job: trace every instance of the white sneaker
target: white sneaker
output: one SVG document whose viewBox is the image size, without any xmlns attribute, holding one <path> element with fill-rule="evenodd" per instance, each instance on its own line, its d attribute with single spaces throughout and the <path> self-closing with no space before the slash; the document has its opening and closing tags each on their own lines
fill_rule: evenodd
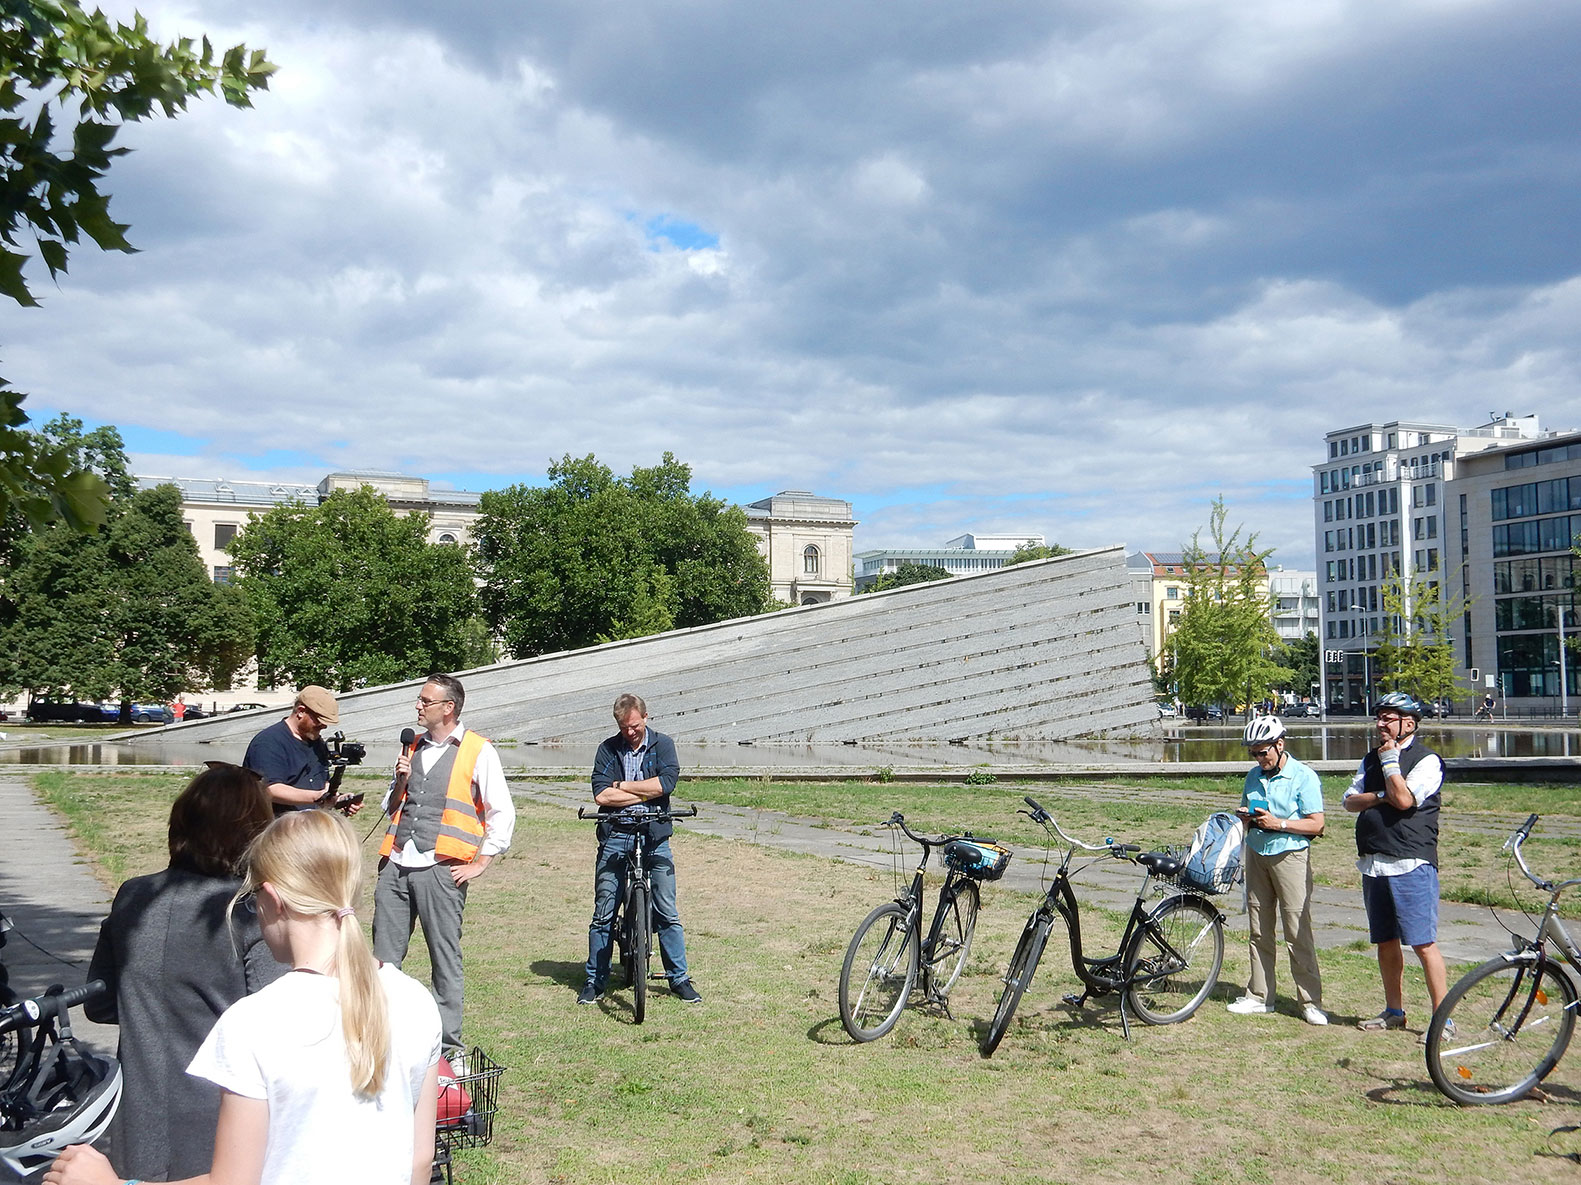
<svg viewBox="0 0 1581 1185">
<path fill-rule="evenodd" d="M 1308 1025 L 1324 1026 L 1329 1024 L 1329 1018 L 1321 1009 L 1311 1004 L 1305 1004 L 1303 1008 L 1303 1018 Z"/>
<path fill-rule="evenodd" d="M 1259 997 L 1247 994 L 1225 1006 L 1228 1012 L 1241 1015 L 1260 1014 L 1266 1014 L 1275 1012 L 1275 1006 Z"/>
</svg>

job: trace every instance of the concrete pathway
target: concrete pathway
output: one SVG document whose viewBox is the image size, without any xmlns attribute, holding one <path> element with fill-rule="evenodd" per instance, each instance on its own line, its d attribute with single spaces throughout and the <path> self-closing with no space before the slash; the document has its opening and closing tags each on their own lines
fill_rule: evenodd
<svg viewBox="0 0 1581 1185">
<path fill-rule="evenodd" d="M 56 815 L 38 801 L 25 781 L 0 777 L 0 835 L 5 835 L 5 854 L 0 860 L 0 909 L 13 924 L 0 957 L 4 959 L 11 989 L 21 997 L 37 996 L 54 983 L 73 987 L 84 982 L 101 921 L 109 909 L 110 897 L 88 869 Z M 106 1053 L 115 1051 L 118 1029 L 88 1022 L 77 1009 L 72 1012 L 73 1032 Z"/>
</svg>

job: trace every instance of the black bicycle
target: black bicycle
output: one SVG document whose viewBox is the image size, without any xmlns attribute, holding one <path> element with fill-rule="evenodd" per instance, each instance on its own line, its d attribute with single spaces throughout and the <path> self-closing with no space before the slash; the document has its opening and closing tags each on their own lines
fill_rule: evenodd
<svg viewBox="0 0 1581 1185">
<path fill-rule="evenodd" d="M 92 1142 L 104 1132 L 118 1107 L 122 1078 L 117 1060 L 97 1054 L 80 1045 L 72 1034 L 68 1010 L 108 990 L 102 980 L 95 980 L 79 988 L 51 987 L 44 995 L 0 1009 L 0 1036 L 8 1040 L 10 1062 L 0 1083 L 0 1162 L 18 1181 L 43 1170 L 67 1145 Z"/>
<path fill-rule="evenodd" d="M 1205 896 L 1176 889 L 1150 911 L 1143 904 L 1155 879 L 1169 881 L 1182 870 L 1185 861 L 1163 852 L 1142 852 L 1139 846 L 1107 840 L 1102 844 L 1088 844 L 1067 835 L 1044 808 L 1029 796 L 1023 799 L 1031 809 L 1019 811 L 1044 827 L 1052 849 L 1056 834 L 1067 849 L 1044 896 L 1027 921 L 1004 976 L 1004 984 L 981 1049 L 989 1057 L 999 1045 L 1038 966 L 1056 918 L 1062 918 L 1068 930 L 1072 965 L 1085 990 L 1064 996 L 1065 1003 L 1081 1008 L 1089 998 L 1120 993 L 1122 1030 L 1129 1039 L 1129 1012 L 1152 1026 L 1186 1021 L 1201 1005 L 1215 988 L 1223 962 L 1225 918 Z M 1071 885 L 1070 863 L 1078 849 L 1136 863 L 1145 871 L 1116 953 L 1094 958 L 1084 956 L 1078 903 Z"/>
<path fill-rule="evenodd" d="M 980 901 L 978 881 L 999 879 L 1008 864 L 1011 854 L 988 839 L 963 835 L 931 838 L 917 835 L 907 827 L 898 811 L 883 826 L 895 828 L 923 849 L 908 889 L 897 898 L 874 909 L 858 927 L 848 947 L 840 975 L 838 995 L 842 1023 L 854 1041 L 869 1042 L 890 1032 L 905 1006 L 920 974 L 926 1001 L 948 1011 L 948 994 L 963 972 L 968 957 Z M 931 852 L 942 848 L 947 873 L 926 938 L 921 935 L 924 874 Z"/>
<path fill-rule="evenodd" d="M 635 840 L 623 872 L 624 887 L 618 898 L 617 914 L 612 923 L 615 940 L 620 949 L 620 964 L 633 995 L 633 1019 L 635 1024 L 643 1024 L 652 948 L 653 894 L 646 835 L 647 825 L 697 816 L 696 806 L 679 810 L 650 809 L 638 806 L 607 813 L 592 812 L 583 807 L 578 810 L 578 818 L 610 824 L 611 829 L 630 832 Z"/>
</svg>

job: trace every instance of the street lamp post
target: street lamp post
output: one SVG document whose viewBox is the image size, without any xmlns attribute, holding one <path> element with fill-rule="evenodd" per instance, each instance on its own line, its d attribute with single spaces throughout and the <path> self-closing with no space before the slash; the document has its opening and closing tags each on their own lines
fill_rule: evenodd
<svg viewBox="0 0 1581 1185">
<path fill-rule="evenodd" d="M 1555 609 L 1558 632 L 1558 640 L 1561 712 L 1561 720 L 1568 716 L 1566 645 L 1563 601 L 1556 598 L 1553 603 Z"/>
</svg>

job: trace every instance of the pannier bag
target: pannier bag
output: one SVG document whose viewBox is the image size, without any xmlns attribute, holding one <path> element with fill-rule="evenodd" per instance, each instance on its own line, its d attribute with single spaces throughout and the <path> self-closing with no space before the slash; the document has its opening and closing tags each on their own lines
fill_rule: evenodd
<svg viewBox="0 0 1581 1185">
<path fill-rule="evenodd" d="M 1011 853 L 1008 849 L 989 840 L 959 839 L 946 844 L 944 850 L 944 860 L 947 866 L 961 874 L 985 881 L 993 881 L 1002 877 L 1010 861 Z"/>
<path fill-rule="evenodd" d="M 1244 825 L 1238 816 L 1227 812 L 1216 812 L 1196 829 L 1180 877 L 1182 885 L 1202 892 L 1212 894 L 1227 892 L 1242 879 L 1242 857 L 1244 838 Z"/>
</svg>

